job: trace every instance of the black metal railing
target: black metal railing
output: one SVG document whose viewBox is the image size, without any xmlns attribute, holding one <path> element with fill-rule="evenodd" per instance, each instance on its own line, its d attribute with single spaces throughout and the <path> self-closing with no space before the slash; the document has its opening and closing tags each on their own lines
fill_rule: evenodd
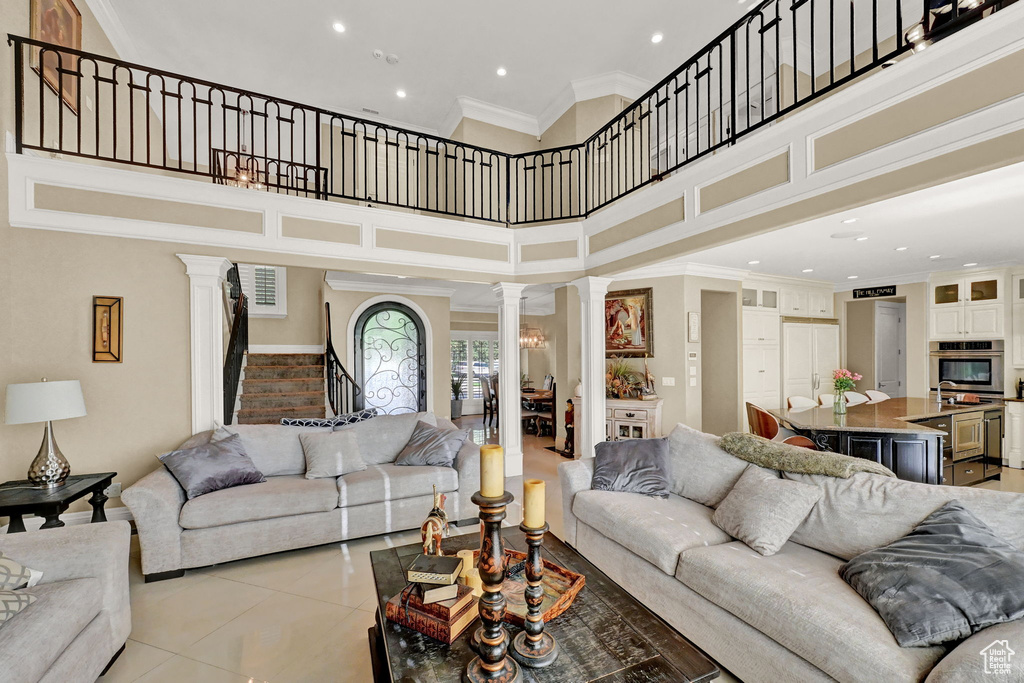
<svg viewBox="0 0 1024 683">
<path fill-rule="evenodd" d="M 228 272 L 227 279 L 230 288 L 229 293 L 231 320 L 231 326 L 223 372 L 224 416 L 224 425 L 232 424 L 236 399 L 245 355 L 248 349 L 248 301 L 242 289 L 236 263 Z"/>
<path fill-rule="evenodd" d="M 580 218 L 713 152 L 909 52 L 1011 4 L 1013 0 L 764 0 L 581 144 L 520 154 L 505 153 L 203 80 L 11 35 L 15 47 L 16 151 L 31 149 L 211 178 L 216 182 L 328 200 L 351 200 L 508 224 L 521 224 Z"/>
<path fill-rule="evenodd" d="M 356 398 L 361 392 L 360 388 L 354 379 L 346 370 L 338 357 L 332 341 L 330 304 L 325 302 L 325 369 L 326 389 L 329 405 L 336 416 L 353 412 L 356 408 Z"/>
</svg>

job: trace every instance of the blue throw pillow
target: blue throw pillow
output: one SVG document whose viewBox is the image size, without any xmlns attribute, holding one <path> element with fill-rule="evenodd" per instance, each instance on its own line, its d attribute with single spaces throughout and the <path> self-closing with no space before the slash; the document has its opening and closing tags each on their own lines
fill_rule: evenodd
<svg viewBox="0 0 1024 683">
<path fill-rule="evenodd" d="M 192 448 L 173 451 L 158 457 L 185 491 L 188 499 L 194 498 L 212 492 L 236 486 L 266 482 L 265 476 L 256 467 L 243 449 L 240 436 L 236 434 L 222 440 L 200 445 Z"/>
</svg>

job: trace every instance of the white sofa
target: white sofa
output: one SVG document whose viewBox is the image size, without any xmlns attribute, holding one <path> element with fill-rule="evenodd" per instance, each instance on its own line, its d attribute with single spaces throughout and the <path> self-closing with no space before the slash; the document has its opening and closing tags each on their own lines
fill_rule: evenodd
<svg viewBox="0 0 1024 683">
<path fill-rule="evenodd" d="M 679 425 L 670 437 L 673 494 L 666 501 L 634 494 L 591 490 L 592 458 L 559 465 L 566 541 L 720 664 L 747 683 L 785 681 L 897 682 L 960 683 L 997 678 L 1002 681 L 1024 682 L 1024 621 L 994 625 L 950 647 L 900 648 L 877 612 L 837 575 L 841 563 L 857 554 L 900 538 L 947 500 L 957 499 L 1015 547 L 1024 549 L 1024 495 L 980 489 L 924 485 L 861 472 L 848 479 L 782 473 L 785 477 L 821 486 L 824 495 L 784 547 L 775 555 L 764 557 L 729 536 L 710 521 L 714 510 L 748 464 L 719 449 L 716 438 Z M 981 650 L 995 640 L 1006 640 L 1018 653 L 1011 676 L 985 677 Z"/>
<path fill-rule="evenodd" d="M 392 532 L 418 528 L 432 507 L 434 485 L 447 496 L 446 511 L 453 522 L 475 518 L 478 512 L 470 497 L 479 489 L 479 446 L 467 439 L 452 467 L 400 466 L 393 464 L 419 419 L 455 429 L 451 422 L 427 413 L 381 416 L 344 428 L 356 431 L 360 452 L 368 468 L 336 478 L 305 479 L 305 460 L 298 434 L 311 431 L 327 432 L 330 428 L 271 425 L 235 425 L 221 429 L 240 434 L 247 453 L 267 478 L 266 482 L 221 490 L 187 500 L 183 489 L 163 465 L 124 491 L 121 498 L 131 511 L 138 530 L 142 555 L 142 569 L 148 582 L 182 575 L 184 570 L 266 554 Z M 204 432 L 187 441 L 182 448 L 210 441 L 214 432 Z"/>
<path fill-rule="evenodd" d="M 20 563 L 43 573 L 39 584 L 23 590 L 36 596 L 37 600 L 0 627 L 0 681 L 15 683 L 93 683 L 123 649 L 131 629 L 128 574 L 130 527 L 124 520 L 0 535 L 0 551 Z"/>
</svg>

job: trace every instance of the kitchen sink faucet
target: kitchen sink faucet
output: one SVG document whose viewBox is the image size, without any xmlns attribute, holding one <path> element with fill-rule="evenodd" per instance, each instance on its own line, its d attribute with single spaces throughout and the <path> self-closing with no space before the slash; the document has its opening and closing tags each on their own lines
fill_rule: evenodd
<svg viewBox="0 0 1024 683">
<path fill-rule="evenodd" d="M 951 381 L 945 380 L 939 382 L 937 388 L 936 398 L 937 404 L 941 405 L 943 401 L 942 402 L 942 398 L 941 389 L 943 384 L 947 384 L 952 387 L 956 387 L 956 384 Z"/>
</svg>

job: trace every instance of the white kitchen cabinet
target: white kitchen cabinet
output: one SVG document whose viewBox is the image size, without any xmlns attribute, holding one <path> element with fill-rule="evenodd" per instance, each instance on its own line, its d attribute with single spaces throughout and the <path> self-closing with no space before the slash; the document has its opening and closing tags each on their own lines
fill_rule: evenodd
<svg viewBox="0 0 1024 683">
<path fill-rule="evenodd" d="M 778 311 L 779 307 L 779 288 L 772 286 L 754 282 L 744 283 L 741 294 L 742 296 L 742 304 L 744 308 L 752 308 L 763 309 L 773 311 Z"/>
<path fill-rule="evenodd" d="M 1014 367 L 1024 367 L 1024 303 L 1019 303 L 1013 305 L 1012 314 L 1012 320 L 1011 361 Z"/>
<path fill-rule="evenodd" d="M 832 291 L 821 289 L 813 289 L 809 290 L 808 305 L 810 315 L 816 317 L 824 317 L 829 318 L 833 317 L 833 301 L 834 297 Z"/>
<path fill-rule="evenodd" d="M 933 307 L 961 307 L 964 301 L 963 295 L 964 281 L 962 277 L 935 280 L 931 282 L 932 294 L 930 305 Z"/>
<path fill-rule="evenodd" d="M 743 376 L 744 400 L 764 408 L 781 408 L 779 376 L 780 366 L 780 347 L 776 345 L 764 345 L 752 344 L 743 346 Z"/>
<path fill-rule="evenodd" d="M 1014 275 L 1012 282 L 1012 303 L 1017 304 L 1024 303 L 1024 275 Z"/>
<path fill-rule="evenodd" d="M 780 319 L 778 313 L 770 311 L 743 310 L 743 344 L 771 344 L 778 345 L 780 332 Z"/>
<path fill-rule="evenodd" d="M 1003 304 L 995 304 L 991 305 L 969 305 L 964 307 L 964 338 L 991 339 L 1003 338 L 1004 328 L 1005 308 Z"/>
<path fill-rule="evenodd" d="M 1005 430 L 1004 456 L 1009 467 L 1024 468 L 1024 402 L 1014 401 L 1006 401 L 1005 414 L 1006 419 Z"/>
<path fill-rule="evenodd" d="M 821 393 L 832 393 L 832 372 L 839 367 L 839 327 L 835 325 L 802 323 L 785 323 L 783 329 L 781 353 L 783 400 L 793 396 L 802 396 L 815 399 Z"/>
<path fill-rule="evenodd" d="M 963 337 L 963 326 L 964 311 L 962 306 L 951 307 L 947 306 L 934 306 L 930 311 L 931 339 L 957 339 Z"/>
<path fill-rule="evenodd" d="M 783 315 L 801 316 L 805 317 L 811 315 L 809 300 L 810 296 L 808 288 L 790 287 L 782 287 L 780 294 L 780 310 Z"/>
<path fill-rule="evenodd" d="M 969 339 L 990 339 L 1003 338 L 1005 334 L 1007 309 L 1004 290 L 1005 272 L 983 272 L 932 279 L 929 313 L 930 323 L 930 338 L 934 340 Z"/>
</svg>

